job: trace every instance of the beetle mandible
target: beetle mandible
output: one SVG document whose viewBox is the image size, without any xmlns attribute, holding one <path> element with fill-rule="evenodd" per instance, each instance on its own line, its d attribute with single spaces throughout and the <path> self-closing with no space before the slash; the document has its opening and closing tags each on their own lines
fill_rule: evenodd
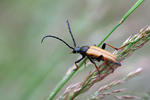
<svg viewBox="0 0 150 100">
<path fill-rule="evenodd" d="M 118 50 L 124 47 L 124 46 L 120 48 L 116 48 L 113 46 L 107 43 L 104 43 L 102 46 L 102 48 L 97 47 L 96 45 L 90 46 L 77 46 L 74 38 L 70 27 L 69 21 L 68 20 L 66 21 L 68 28 L 68 29 L 74 44 L 74 47 L 71 46 L 66 42 L 62 39 L 56 36 L 52 35 L 47 35 L 42 38 L 41 43 L 43 42 L 45 38 L 49 37 L 57 39 L 62 42 L 71 49 L 73 50 L 72 53 L 75 54 L 81 54 L 82 57 L 76 61 L 75 62 L 76 69 L 78 69 L 78 67 L 77 63 L 78 63 L 84 59 L 86 57 L 90 60 L 91 64 L 92 62 L 99 73 L 99 69 L 95 62 L 96 61 L 100 62 L 101 60 L 105 62 L 104 63 L 110 62 L 117 65 L 117 66 L 121 66 L 121 63 L 119 62 L 117 57 L 113 54 L 108 51 L 105 50 L 106 45 L 107 45 L 116 50 Z"/>
</svg>

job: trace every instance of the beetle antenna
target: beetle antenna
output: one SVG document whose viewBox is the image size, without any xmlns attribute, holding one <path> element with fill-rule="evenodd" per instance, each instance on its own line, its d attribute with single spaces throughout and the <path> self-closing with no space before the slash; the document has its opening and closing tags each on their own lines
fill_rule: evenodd
<svg viewBox="0 0 150 100">
<path fill-rule="evenodd" d="M 61 41 L 69 47 L 69 48 L 74 49 L 74 48 L 70 46 L 70 45 L 60 38 L 52 35 L 47 35 L 43 37 L 41 41 L 42 44 L 44 40 L 44 39 L 48 37 L 51 37 L 57 39 Z"/>
<path fill-rule="evenodd" d="M 71 30 L 70 25 L 68 20 L 66 21 L 68 28 L 69 32 L 73 41 L 74 45 L 74 47 L 76 47 L 76 43 Z"/>
</svg>

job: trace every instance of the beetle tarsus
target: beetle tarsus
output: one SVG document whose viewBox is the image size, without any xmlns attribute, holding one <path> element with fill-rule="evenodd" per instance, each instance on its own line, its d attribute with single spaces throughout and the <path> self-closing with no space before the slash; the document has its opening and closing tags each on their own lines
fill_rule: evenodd
<svg viewBox="0 0 150 100">
<path fill-rule="evenodd" d="M 73 70 L 75 71 L 79 69 L 77 68 L 79 68 L 77 64 L 75 62 L 75 68 Z"/>
<path fill-rule="evenodd" d="M 77 64 L 78 63 L 82 60 L 83 60 L 85 56 L 81 56 L 83 57 L 79 59 L 80 60 L 75 61 L 75 65 L 77 67 L 73 70 L 77 70 L 79 68 Z"/>
</svg>

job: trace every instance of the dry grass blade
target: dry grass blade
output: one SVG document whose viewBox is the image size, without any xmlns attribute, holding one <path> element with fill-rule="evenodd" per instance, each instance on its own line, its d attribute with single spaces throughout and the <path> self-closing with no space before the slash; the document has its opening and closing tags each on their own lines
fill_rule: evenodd
<svg viewBox="0 0 150 100">
<path fill-rule="evenodd" d="M 126 82 L 124 81 L 127 81 L 132 78 L 136 76 L 144 70 L 142 68 L 138 68 L 138 69 L 134 71 L 129 73 L 128 75 L 121 79 L 117 81 L 114 81 L 110 83 L 99 88 L 89 100 L 95 100 L 104 99 L 105 96 L 110 95 L 115 96 L 113 97 L 120 98 L 118 97 L 122 98 L 121 97 L 123 98 L 125 96 L 116 96 L 112 94 L 116 93 L 114 94 L 118 93 L 123 92 L 127 89 L 121 89 L 113 90 L 112 92 L 108 92 L 108 93 L 104 91 L 108 90 L 109 90 L 109 89 L 122 84 Z M 129 96 L 132 97 L 136 97 L 134 96 Z M 102 97 L 104 98 L 101 98 Z"/>
</svg>

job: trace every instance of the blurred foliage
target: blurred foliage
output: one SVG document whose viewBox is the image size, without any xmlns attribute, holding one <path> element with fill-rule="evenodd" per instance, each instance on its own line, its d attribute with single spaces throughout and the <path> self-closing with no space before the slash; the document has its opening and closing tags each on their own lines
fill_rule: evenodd
<svg viewBox="0 0 150 100">
<path fill-rule="evenodd" d="M 70 44 L 72 45 L 71 39 L 68 33 L 67 27 L 65 22 L 68 18 L 71 23 L 72 30 L 76 39 L 77 43 L 81 45 L 90 45 L 97 44 L 113 26 L 136 1 L 137 0 L 110 0 L 112 1 L 104 0 L 73 0 L 75 1 L 67 0 L 4 0 L 0 0 L 0 67 L 0 100 L 41 100 L 46 99 L 50 92 L 55 86 L 62 77 L 66 71 L 74 62 L 78 58 L 70 53 L 71 51 L 61 43 L 54 39 L 46 39 L 42 45 L 40 42 L 42 37 L 46 34 L 54 34 L 62 38 Z M 130 35 L 136 32 L 144 26 L 150 23 L 149 5 L 150 1 L 147 0 L 136 10 L 118 30 L 114 32 L 112 36 L 106 41 L 113 45 L 118 46 Z M 116 76 L 106 79 L 106 83 L 115 78 L 119 75 L 120 76 L 133 69 L 137 67 L 144 67 L 144 69 L 149 69 L 150 62 L 149 61 L 150 56 L 149 52 L 150 46 L 148 43 L 144 49 L 138 51 L 137 54 L 122 64 L 123 65 L 120 69 L 117 74 L 114 73 Z M 131 87 L 132 91 L 138 91 L 142 92 L 150 90 L 150 88 L 147 87 L 150 81 L 149 76 L 150 71 L 146 70 L 144 74 L 139 78 L 125 85 Z M 73 78 L 70 83 L 81 80 L 88 72 L 91 68 L 86 68 L 82 71 Z M 95 90 L 93 88 L 89 93 Z M 81 99 L 85 98 L 81 95 Z M 101 83 L 100 85 L 105 83 Z"/>
</svg>

